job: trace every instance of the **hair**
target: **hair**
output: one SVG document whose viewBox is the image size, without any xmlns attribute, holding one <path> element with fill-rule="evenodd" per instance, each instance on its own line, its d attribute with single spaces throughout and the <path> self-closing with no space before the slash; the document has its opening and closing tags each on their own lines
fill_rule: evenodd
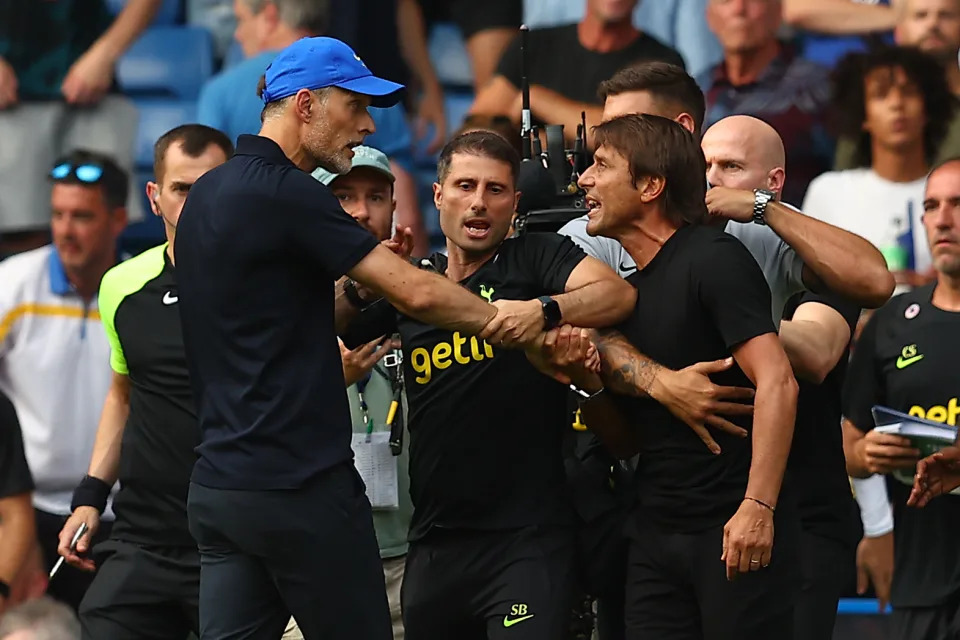
<svg viewBox="0 0 960 640">
<path fill-rule="evenodd" d="M 441 151 L 437 165 L 437 181 L 442 184 L 449 173 L 453 156 L 457 154 L 466 154 L 489 158 L 503 162 L 509 165 L 511 170 L 511 175 L 515 186 L 518 177 L 520 165 L 520 156 L 512 145 L 499 134 L 484 130 L 466 132 L 455 137 L 448 142 Z"/>
<path fill-rule="evenodd" d="M 77 149 L 61 157 L 54 163 L 54 167 L 64 163 L 68 163 L 75 167 L 86 164 L 93 164 L 102 168 L 102 176 L 98 182 L 94 184 L 83 182 L 77 179 L 73 172 L 61 179 L 51 178 L 54 183 L 69 184 L 101 189 L 106 205 L 112 209 L 126 206 L 129 192 L 129 175 L 127 171 L 120 167 L 114 159 L 105 154 L 85 149 Z"/>
<path fill-rule="evenodd" d="M 833 93 L 833 105 L 838 118 L 840 133 L 856 141 L 854 159 L 857 166 L 864 167 L 873 164 L 870 133 L 862 129 L 866 118 L 866 103 L 865 80 L 868 74 L 878 69 L 902 69 L 910 82 L 916 84 L 923 97 L 926 120 L 923 137 L 928 162 L 932 161 L 946 132 L 956 107 L 956 100 L 951 91 L 943 67 L 935 58 L 913 47 L 898 47 L 884 46 L 865 53 L 852 53 L 841 60 L 832 75 Z"/>
<path fill-rule="evenodd" d="M 65 605 L 45 596 L 38 599 L 34 599 L 9 609 L 0 619 L 0 640 L 16 632 L 27 630 L 33 631 L 32 639 L 37 640 L 79 640 L 81 633 L 80 623 L 71 609 Z"/>
<path fill-rule="evenodd" d="M 267 119 L 277 115 L 295 98 L 296 94 L 291 95 L 265 104 L 261 112 L 261 123 Z M 331 93 L 334 87 L 326 87 L 318 89 L 312 90 L 311 93 L 320 100 L 321 104 L 325 104 Z M 266 90 L 266 76 L 264 73 L 259 79 L 256 91 L 257 96 L 262 100 L 264 91 Z"/>
<path fill-rule="evenodd" d="M 275 5 L 281 22 L 295 30 L 303 30 L 312 35 L 318 35 L 326 32 L 330 22 L 330 0 L 243 0 L 249 9 L 255 14 L 260 13 L 267 3 Z"/>
<path fill-rule="evenodd" d="M 659 102 L 665 102 L 687 113 L 693 118 L 696 132 L 700 133 L 705 117 L 705 97 L 695 80 L 682 68 L 673 64 L 658 61 L 638 63 L 624 68 L 615 73 L 610 79 L 604 81 L 600 84 L 598 94 L 601 101 L 605 101 L 607 97 L 632 92 L 647 91 Z"/>
<path fill-rule="evenodd" d="M 474 131 L 487 131 L 498 134 L 513 146 L 518 155 L 522 154 L 522 149 L 520 132 L 507 115 L 468 114 L 459 129 L 454 133 L 454 137 L 466 133 Z"/>
<path fill-rule="evenodd" d="M 215 145 L 221 149 L 227 158 L 233 155 L 234 147 L 230 140 L 223 132 L 208 126 L 197 124 L 185 124 L 177 127 L 163 134 L 156 142 L 154 146 L 154 176 L 158 183 L 162 183 L 165 172 L 165 165 L 168 148 L 175 143 L 179 143 L 183 151 L 188 157 L 196 158 L 203 154 L 210 145 Z"/>
<path fill-rule="evenodd" d="M 646 176 L 661 176 L 666 182 L 663 197 L 665 216 L 673 223 L 678 225 L 702 223 L 707 217 L 705 201 L 706 184 L 704 177 L 706 171 L 704 155 L 695 136 L 671 119 L 653 115 L 625 115 L 605 122 L 593 128 L 596 147 L 606 146 L 619 152 L 628 162 L 634 186 L 639 178 Z"/>
</svg>

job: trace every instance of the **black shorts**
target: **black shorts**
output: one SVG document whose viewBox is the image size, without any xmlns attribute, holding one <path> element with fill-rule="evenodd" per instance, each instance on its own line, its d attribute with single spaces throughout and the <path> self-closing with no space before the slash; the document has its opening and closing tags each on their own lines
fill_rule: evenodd
<svg viewBox="0 0 960 640">
<path fill-rule="evenodd" d="M 115 540 L 109 540 L 94 548 L 93 557 L 98 567 L 98 571 L 80 606 L 80 617 L 83 640 L 163 640 L 173 638 L 185 638 L 189 632 L 199 633 L 199 602 L 200 558 L 196 548 L 178 548 L 146 547 Z"/>
<path fill-rule="evenodd" d="M 411 544 L 408 553 L 401 595 L 402 609 L 406 640 L 472 639 L 510 640 L 554 640 L 564 637 L 570 626 L 573 597 L 576 582 L 574 534 L 572 530 L 531 526 L 520 530 L 492 531 L 432 530 L 426 537 Z"/>
<path fill-rule="evenodd" d="M 788 527 L 778 518 L 771 564 L 765 569 L 739 576 L 731 582 L 726 579 L 725 563 L 721 562 L 723 526 L 692 534 L 671 534 L 658 531 L 649 525 L 641 527 L 631 538 L 627 574 L 625 617 L 627 640 L 738 640 L 751 639 L 790 640 L 793 636 L 793 612 L 799 589 L 798 537 L 799 525 Z"/>
<path fill-rule="evenodd" d="M 948 601 L 937 607 L 926 607 L 894 608 L 891 614 L 888 636 L 890 640 L 954 640 L 960 637 L 960 594 L 957 594 Z"/>
<path fill-rule="evenodd" d="M 522 21 L 523 6 L 521 0 L 486 0 L 482 3 L 475 0 L 450 0 L 450 15 L 460 30 L 464 39 L 468 39 L 473 35 L 481 31 L 493 29 L 518 29 Z"/>
</svg>

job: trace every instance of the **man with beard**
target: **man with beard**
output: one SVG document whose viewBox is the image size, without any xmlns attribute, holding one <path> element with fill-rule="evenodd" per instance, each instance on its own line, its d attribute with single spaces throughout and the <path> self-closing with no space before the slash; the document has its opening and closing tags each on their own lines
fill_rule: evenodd
<svg viewBox="0 0 960 640">
<path fill-rule="evenodd" d="M 505 346 L 522 345 L 537 338 L 524 305 L 500 309 L 442 277 L 414 267 L 382 245 L 342 209 L 330 189 L 308 175 L 319 166 L 338 172 L 349 171 L 353 150 L 375 129 L 367 108 L 397 103 L 402 86 L 374 76 L 350 47 L 332 38 L 305 38 L 292 43 L 275 58 L 259 84 L 264 106 L 261 135 L 239 137 L 235 156 L 196 181 L 180 218 L 175 254 L 184 342 L 201 433 L 188 499 L 189 525 L 201 553 L 200 615 L 202 640 L 252 633 L 257 637 L 279 637 L 292 614 L 307 638 L 378 640 L 390 637 L 390 618 L 370 506 L 351 458 L 349 412 L 337 339 L 338 330 L 355 311 L 356 281 L 419 319 L 471 336 L 490 337 Z M 351 279 L 333 286 L 344 273 Z M 400 236 L 393 247 L 402 253 Z"/>
</svg>

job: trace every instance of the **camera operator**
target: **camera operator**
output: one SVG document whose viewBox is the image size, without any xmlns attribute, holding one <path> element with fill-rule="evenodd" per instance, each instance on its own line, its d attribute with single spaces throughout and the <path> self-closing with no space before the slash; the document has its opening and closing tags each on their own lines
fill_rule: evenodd
<svg viewBox="0 0 960 640">
<path fill-rule="evenodd" d="M 409 407 L 411 497 L 414 507 L 402 598 L 405 633 L 408 640 L 475 637 L 555 640 L 568 630 L 574 582 L 572 516 L 563 478 L 561 436 L 566 417 L 566 389 L 538 372 L 519 351 L 498 349 L 498 334 L 486 342 L 417 321 L 380 302 L 363 313 L 343 340 L 349 346 L 400 330 Z M 534 338 L 562 322 L 591 327 L 606 326 L 626 318 L 636 291 L 602 263 L 586 256 L 571 240 L 550 233 L 507 238 L 519 194 L 515 186 L 520 160 L 512 146 L 497 134 L 483 131 L 463 134 L 447 144 L 440 156 L 434 194 L 449 258 L 437 253 L 423 264 L 521 318 L 517 335 Z"/>
<path fill-rule="evenodd" d="M 598 146 L 592 167 L 579 179 L 590 208 L 588 232 L 618 239 L 639 267 L 627 280 L 638 289 L 638 303 L 630 319 L 618 327 L 633 347 L 674 368 L 731 358 L 737 363 L 715 377 L 724 384 L 756 387 L 755 417 L 733 419 L 752 439 L 721 433 L 722 454 L 707 451 L 697 437 L 656 401 L 625 396 L 615 398 L 627 424 L 586 413 L 585 419 L 620 457 L 641 453 L 637 476 L 637 503 L 629 518 L 630 556 L 627 570 L 626 637 L 638 640 L 652 633 L 693 639 L 790 637 L 796 587 L 799 520 L 789 492 L 780 490 L 792 436 L 797 388 L 770 316 L 770 294 L 759 266 L 742 244 L 721 230 L 705 224 L 703 156 L 695 138 L 677 123 L 662 117 L 629 115 L 611 119 L 594 130 Z M 591 376 L 583 392 L 592 398 L 605 389 L 597 376 Z"/>
</svg>

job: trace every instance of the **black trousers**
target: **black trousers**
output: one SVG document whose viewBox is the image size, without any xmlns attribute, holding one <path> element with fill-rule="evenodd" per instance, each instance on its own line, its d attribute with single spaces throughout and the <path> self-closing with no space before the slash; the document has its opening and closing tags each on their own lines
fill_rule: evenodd
<svg viewBox="0 0 960 640">
<path fill-rule="evenodd" d="M 95 573 L 84 571 L 64 563 L 49 584 L 46 595 L 67 605 L 77 611 L 84 596 L 94 579 Z M 43 555 L 46 572 L 50 571 L 60 557 L 57 551 L 59 544 L 59 535 L 68 517 L 35 510 L 38 541 Z M 113 525 L 112 521 L 101 521 L 99 528 L 92 541 L 94 545 L 105 541 L 109 536 Z"/>
<path fill-rule="evenodd" d="M 839 599 L 856 581 L 856 549 L 837 540 L 802 531 L 800 556 L 802 582 L 800 595 L 794 613 L 794 640 L 829 640 L 833 635 Z"/>
<path fill-rule="evenodd" d="M 567 637 L 571 626 L 573 598 L 576 581 L 574 534 L 572 530 L 531 526 L 519 530 L 495 531 L 432 530 L 426 537 L 411 544 L 408 552 L 401 598 L 406 640 L 559 640 Z"/>
<path fill-rule="evenodd" d="M 199 600 L 200 560 L 197 548 L 147 547 L 116 540 L 109 540 L 94 548 L 94 557 L 99 569 L 80 606 L 80 616 L 83 640 L 184 640 L 190 632 L 199 633 Z"/>
<path fill-rule="evenodd" d="M 692 534 L 663 533 L 645 524 L 631 541 L 627 574 L 625 616 L 627 640 L 789 640 L 793 639 L 793 612 L 799 588 L 799 521 L 793 520 L 794 526 L 788 526 L 778 516 L 771 565 L 765 569 L 740 575 L 730 582 L 726 579 L 725 564 L 721 561 L 723 526 Z"/>
<path fill-rule="evenodd" d="M 890 617 L 889 640 L 955 640 L 960 639 L 960 594 L 955 594 L 951 599 L 937 607 L 921 607 L 901 608 L 895 607 Z"/>
<path fill-rule="evenodd" d="M 200 595 L 200 640 L 277 640 L 282 634 L 291 614 L 295 617 L 305 640 L 390 640 L 392 636 L 390 614 L 370 505 L 362 482 L 351 461 L 325 471 L 295 490 L 249 491 L 215 489 L 191 484 L 188 500 L 189 527 L 201 554 Z"/>
</svg>

